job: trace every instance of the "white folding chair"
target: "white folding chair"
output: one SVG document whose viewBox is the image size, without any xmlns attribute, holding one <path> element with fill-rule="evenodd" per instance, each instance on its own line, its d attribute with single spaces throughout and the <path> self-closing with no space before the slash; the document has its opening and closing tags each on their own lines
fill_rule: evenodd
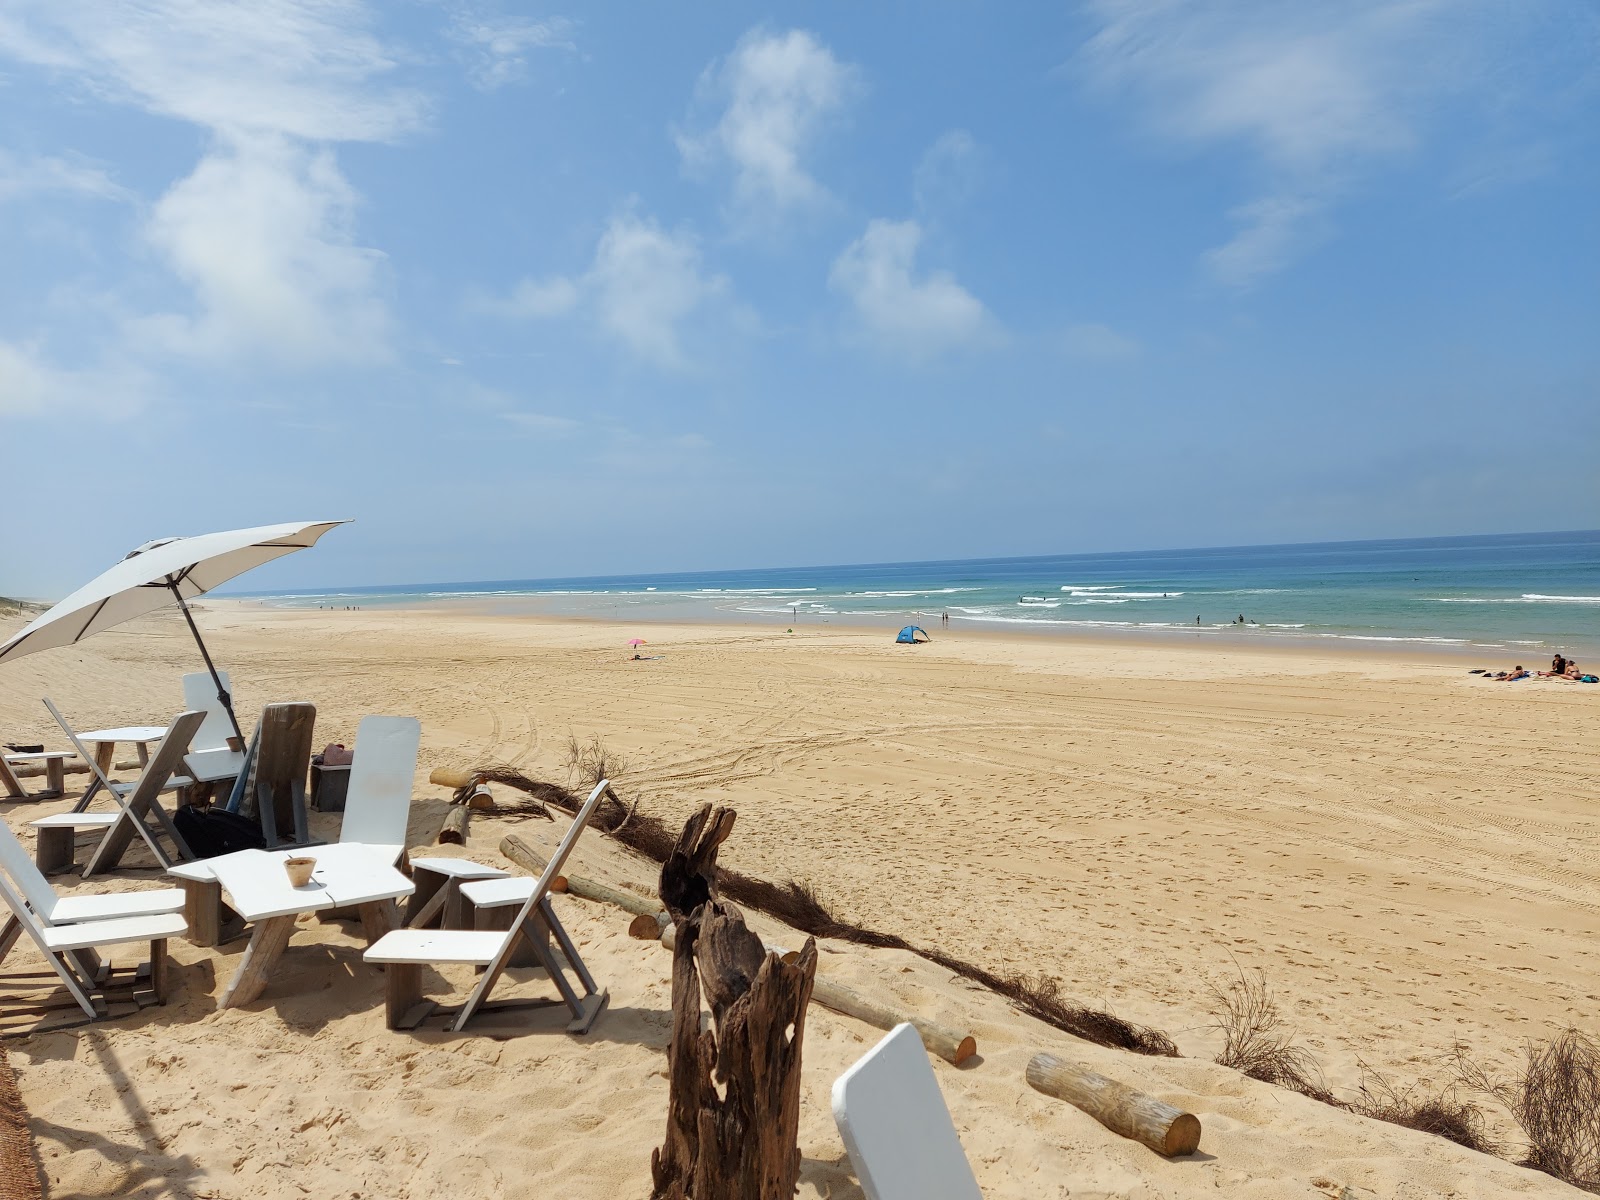
<svg viewBox="0 0 1600 1200">
<path fill-rule="evenodd" d="M 90 1020 L 103 1015 L 94 1003 L 93 994 L 98 991 L 96 947 L 145 942 L 150 944 L 149 972 L 157 999 L 164 1002 L 166 987 L 166 939 L 183 934 L 188 926 L 180 913 L 166 913 L 88 921 L 62 925 L 47 925 L 32 911 L 4 874 L 0 872 L 0 897 L 12 913 L 0 931 L 0 961 L 4 960 L 23 932 L 28 934 Z"/>
<path fill-rule="evenodd" d="M 190 751 L 183 759 L 187 775 L 198 783 L 211 784 L 238 777 L 245 764 L 245 753 L 228 746 L 229 739 L 235 736 L 233 723 L 217 695 L 217 683 L 208 672 L 187 673 L 182 677 L 184 709 L 204 712 L 205 718 L 191 742 Z M 218 672 L 218 677 L 224 690 L 232 690 L 228 672 Z"/>
<path fill-rule="evenodd" d="M 903 1022 L 836 1080 L 832 1090 L 832 1106 L 836 1124 L 867 1200 L 983 1200 L 915 1026 Z"/>
<path fill-rule="evenodd" d="M 163 868 L 170 868 L 177 859 L 191 859 L 195 856 L 158 800 L 161 791 L 191 786 L 193 779 L 173 774 L 205 716 L 200 711 L 183 712 L 176 717 L 136 782 L 130 786 L 110 780 L 87 750 L 51 700 L 45 698 L 44 704 L 121 809 L 117 820 L 109 827 L 83 872 L 83 878 L 116 867 L 136 830 Z M 162 835 L 172 840 L 176 852 L 170 855 L 156 841 Z M 146 812 L 153 812 L 158 822 L 153 831 L 143 819 Z"/>
<path fill-rule="evenodd" d="M 28 855 L 25 849 L 8 825 L 0 821 L 0 870 L 9 877 L 28 905 L 44 925 L 58 925 L 113 918 L 176 912 L 183 907 L 183 892 L 178 889 L 167 889 L 62 897 L 53 888 Z"/>
<path fill-rule="evenodd" d="M 389 1028 L 410 1028 L 421 1022 L 433 1006 L 421 997 L 420 967 L 446 963 L 469 964 L 486 969 L 450 1027 L 459 1033 L 484 1003 L 508 963 L 520 937 L 533 948 L 572 1015 L 568 1032 L 586 1033 L 609 1001 L 609 993 L 599 990 L 549 903 L 549 890 L 610 783 L 602 779 L 586 799 L 507 931 L 399 929 L 388 933 L 364 953 L 366 962 L 386 964 L 387 1012 Z M 566 960 L 585 990 L 581 998 L 564 976 L 562 964 L 546 942 L 545 931 L 554 936 Z"/>
</svg>

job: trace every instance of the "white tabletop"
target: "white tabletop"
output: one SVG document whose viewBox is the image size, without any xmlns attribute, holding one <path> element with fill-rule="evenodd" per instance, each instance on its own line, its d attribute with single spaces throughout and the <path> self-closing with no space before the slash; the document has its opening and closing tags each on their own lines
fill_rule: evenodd
<svg viewBox="0 0 1600 1200">
<path fill-rule="evenodd" d="M 228 893 L 231 905 L 247 921 L 403 897 L 412 893 L 414 886 L 380 853 L 358 843 L 344 843 L 276 851 L 246 850 L 208 860 L 216 879 Z M 317 860 L 310 885 L 299 888 L 290 885 L 283 863 L 289 857 L 310 857 Z"/>
<path fill-rule="evenodd" d="M 162 739 L 168 730 L 166 726 L 128 726 L 77 733 L 80 740 L 98 742 L 123 742 L 146 743 Z"/>
</svg>

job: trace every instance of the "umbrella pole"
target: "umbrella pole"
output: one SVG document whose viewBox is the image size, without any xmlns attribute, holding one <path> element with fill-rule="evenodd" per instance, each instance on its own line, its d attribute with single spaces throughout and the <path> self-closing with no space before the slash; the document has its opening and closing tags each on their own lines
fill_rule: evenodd
<svg viewBox="0 0 1600 1200">
<path fill-rule="evenodd" d="M 243 742 L 243 735 L 233 709 L 231 696 L 223 685 L 190 611 L 180 591 L 177 583 L 171 581 L 168 585 L 189 627 L 207 668 L 217 688 L 217 697 L 226 712 L 238 738 Z"/>
</svg>

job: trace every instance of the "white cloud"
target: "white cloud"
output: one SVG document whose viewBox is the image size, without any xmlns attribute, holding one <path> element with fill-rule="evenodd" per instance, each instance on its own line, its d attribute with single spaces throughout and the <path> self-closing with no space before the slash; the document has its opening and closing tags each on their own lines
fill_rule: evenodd
<svg viewBox="0 0 1600 1200">
<path fill-rule="evenodd" d="M 142 406 L 151 385 L 147 373 L 133 364 L 87 369 L 65 369 L 48 362 L 38 346 L 0 340 L 0 416 L 21 417 L 57 411 L 94 411 L 108 416 L 123 415 Z"/>
<path fill-rule="evenodd" d="M 506 297 L 478 297 L 473 300 L 472 307 L 478 311 L 511 318 L 542 318 L 562 315 L 576 307 L 580 298 L 579 286 L 567 277 L 556 276 L 541 280 L 528 279 L 520 280 Z"/>
<path fill-rule="evenodd" d="M 914 195 L 917 208 L 922 211 L 958 205 L 970 198 L 978 184 L 978 145 L 966 130 L 956 129 L 945 132 L 922 156 L 914 175 Z"/>
<path fill-rule="evenodd" d="M 359 198 L 338 169 L 329 143 L 392 140 L 419 126 L 424 109 L 416 93 L 384 84 L 396 62 L 370 30 L 368 9 L 357 0 L 160 0 L 108 5 L 78 0 L 16 0 L 0 18 L 0 54 L 62 74 L 102 99 L 194 124 L 212 133 L 214 144 L 188 176 L 174 183 L 152 210 L 144 235 L 196 298 L 194 314 L 156 313 L 127 320 L 130 349 L 217 359 L 240 353 L 259 363 L 294 367 L 329 361 L 372 361 L 384 354 L 389 316 L 379 288 L 383 255 L 357 245 L 353 226 Z M 80 173 L 70 178 L 84 188 L 98 182 Z"/>
<path fill-rule="evenodd" d="M 1062 334 L 1061 344 L 1066 353 L 1077 358 L 1097 360 L 1114 360 L 1130 358 L 1138 354 L 1140 347 L 1137 341 L 1102 323 L 1082 323 L 1069 326 Z"/>
<path fill-rule="evenodd" d="M 16 0 L 0 20 L 0 50 L 23 61 L 71 72 L 105 97 L 229 134 L 279 133 L 312 140 L 386 140 L 418 125 L 423 103 L 414 91 L 371 86 L 397 64 L 369 30 L 367 8 L 356 0 L 145 0 L 141 3 L 104 4 L 89 0 Z"/>
<path fill-rule="evenodd" d="M 574 419 L 539 413 L 523 411 L 508 411 L 500 414 L 503 419 L 529 433 L 551 437 L 562 437 L 570 435 L 582 428 L 582 423 Z"/>
<path fill-rule="evenodd" d="M 779 34 L 756 29 L 745 35 L 725 61 L 708 67 L 698 88 L 701 106 L 723 105 L 720 115 L 712 126 L 699 134 L 678 134 L 676 141 L 686 167 L 697 171 L 726 161 L 733 171 L 735 206 L 747 217 L 770 218 L 789 209 L 818 202 L 827 195 L 802 160 L 828 120 L 840 112 L 859 86 L 855 67 L 842 63 L 810 33 L 798 29 Z"/>
<path fill-rule="evenodd" d="M 291 364 L 375 361 L 386 354 L 388 319 L 386 307 L 374 293 L 382 255 L 354 244 L 352 229 L 357 197 L 328 151 L 308 149 L 280 138 L 257 138 L 212 153 L 157 202 L 146 233 L 150 240 L 194 291 L 201 311 L 195 318 L 161 315 L 135 322 L 138 332 L 182 353 L 206 357 L 270 354 Z"/>
<path fill-rule="evenodd" d="M 100 169 L 58 157 L 38 157 L 22 161 L 0 148 L 0 201 L 31 194 L 74 194 L 103 199 L 122 201 L 129 198 L 129 194 Z"/>
<path fill-rule="evenodd" d="M 915 260 L 923 232 L 917 221 L 871 220 L 864 234 L 847 248 L 832 265 L 829 284 L 851 301 L 872 339 L 889 350 L 916 358 L 931 356 L 945 349 L 980 339 L 988 322 L 983 305 L 959 284 L 949 272 L 933 271 L 917 277 Z"/>
<path fill-rule="evenodd" d="M 1325 212 L 1364 170 L 1416 147 L 1430 107 L 1480 74 L 1472 64 L 1485 38 L 1486 3 L 1445 0 L 1352 0 L 1330 5 L 1294 5 L 1262 0 L 1193 4 L 1170 0 L 1092 0 L 1088 8 L 1101 27 L 1082 52 L 1082 65 L 1100 90 L 1134 96 L 1148 125 L 1181 146 L 1205 149 L 1232 144 L 1248 149 L 1268 177 L 1266 193 L 1232 212 L 1240 227 L 1233 239 L 1205 256 L 1209 267 L 1226 283 L 1245 286 L 1290 263 L 1322 234 Z"/>
<path fill-rule="evenodd" d="M 470 55 L 468 73 L 474 84 L 484 90 L 492 90 L 524 79 L 528 72 L 527 56 L 530 51 L 547 48 L 574 50 L 573 22 L 559 17 L 539 20 L 493 15 L 458 7 L 451 17 L 450 36 Z"/>
<path fill-rule="evenodd" d="M 613 218 L 599 240 L 591 267 L 581 276 L 522 280 L 505 299 L 479 300 L 475 307 L 504 316 L 534 318 L 559 316 L 581 308 L 591 313 L 603 331 L 640 357 L 663 367 L 687 366 L 680 335 L 681 326 L 698 309 L 727 291 L 726 279 L 705 273 L 696 241 L 689 233 L 665 231 L 652 219 L 624 212 Z"/>
</svg>

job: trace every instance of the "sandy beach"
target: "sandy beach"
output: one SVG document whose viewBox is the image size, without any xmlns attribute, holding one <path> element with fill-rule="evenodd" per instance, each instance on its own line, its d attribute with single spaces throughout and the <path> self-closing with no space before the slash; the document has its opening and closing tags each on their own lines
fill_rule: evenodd
<svg viewBox="0 0 1600 1200">
<path fill-rule="evenodd" d="M 834 626 L 628 625 L 438 611 L 298 611 L 207 601 L 198 617 L 247 723 L 265 702 L 308 699 L 318 705 L 318 743 L 350 740 L 365 713 L 414 713 L 424 726 L 410 841 L 431 843 L 448 795 L 426 781 L 431 768 L 496 762 L 564 782 L 569 739 L 598 737 L 625 760 L 621 794 L 674 824 L 707 800 L 740 813 L 722 862 L 751 876 L 809 881 L 839 914 L 1002 973 L 1046 974 L 1070 997 L 1167 1032 L 1185 1057 L 1153 1060 L 1076 1041 L 913 954 L 823 943 L 819 974 L 977 1034 L 981 1062 L 934 1068 L 986 1197 L 1475 1197 L 1580 1195 L 1554 1179 L 1422 1134 L 1353 1115 L 1214 1065 L 1213 988 L 1258 970 L 1336 1095 L 1351 1096 L 1366 1066 L 1404 1085 L 1444 1083 L 1455 1047 L 1495 1072 L 1515 1067 L 1526 1041 L 1594 1022 L 1597 969 L 1597 686 L 1481 682 L 1458 657 L 935 633 L 931 646 L 895 646 L 883 632 Z M 618 911 L 560 896 L 557 908 L 613 1001 L 592 1035 L 573 1040 L 548 1021 L 514 1037 L 392 1033 L 384 1029 L 381 980 L 361 962 L 358 929 L 307 921 L 264 997 L 241 1011 L 215 1012 L 215 993 L 245 945 L 176 946 L 178 996 L 163 1010 L 8 1042 L 52 1196 L 644 1196 L 665 1117 L 670 955 L 629 937 Z M 167 720 L 178 707 L 178 675 L 199 666 L 177 615 L 161 615 L 5 667 L 0 719 L 7 740 L 61 741 L 38 699 L 48 693 L 80 727 Z M 1196 1160 L 1167 1162 L 1023 1083 L 1023 1065 L 1040 1049 L 1072 1057 L 1201 1115 L 1207 1133 Z M 831 1083 L 880 1033 L 814 1007 L 805 1048 L 802 1197 L 859 1197 L 828 1109 Z M 599 836 L 585 837 L 575 870 L 653 893 L 655 866 Z M 465 855 L 493 864 L 506 831 L 548 847 L 560 830 L 543 821 L 476 820 Z M 154 885 L 149 870 L 60 889 Z M 11 827 L 71 802 L 5 806 Z M 799 945 L 798 935 L 755 917 L 774 942 Z"/>
</svg>

